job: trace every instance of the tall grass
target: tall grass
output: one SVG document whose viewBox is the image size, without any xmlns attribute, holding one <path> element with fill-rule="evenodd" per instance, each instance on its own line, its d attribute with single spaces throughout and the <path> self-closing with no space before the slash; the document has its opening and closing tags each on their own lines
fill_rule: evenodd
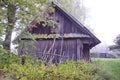
<svg viewBox="0 0 120 80">
<path fill-rule="evenodd" d="M 94 59 L 92 60 L 96 62 L 97 61 L 105 70 L 110 72 L 116 79 L 114 80 L 120 80 L 120 59 L 104 59 L 106 58 L 102 59 L 98 58 L 100 59 Z"/>
</svg>

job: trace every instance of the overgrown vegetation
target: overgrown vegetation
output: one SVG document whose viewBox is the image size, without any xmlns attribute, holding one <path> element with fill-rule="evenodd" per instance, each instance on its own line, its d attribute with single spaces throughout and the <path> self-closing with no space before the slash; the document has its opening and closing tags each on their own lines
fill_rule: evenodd
<svg viewBox="0 0 120 80">
<path fill-rule="evenodd" d="M 107 71 L 102 68 L 102 66 L 100 66 L 98 62 L 94 61 L 96 62 L 91 63 L 87 63 L 83 61 L 78 61 L 76 62 L 72 61 L 68 61 L 64 63 L 60 63 L 60 64 L 56 66 L 56 65 L 49 63 L 48 65 L 48 62 L 46 67 L 46 63 L 43 61 L 37 60 L 30 56 L 29 55 L 25 56 L 26 58 L 25 63 L 23 66 L 21 63 L 21 58 L 13 54 L 9 54 L 9 52 L 5 51 L 2 49 L 0 49 L 1 53 L 0 51 L 0 73 L 2 73 L 3 80 L 34 80 L 115 80 L 114 77 L 114 76 Z M 1 79 L 1 75 L 0 77 Z"/>
<path fill-rule="evenodd" d="M 97 59 L 97 62 L 101 63 L 99 64 L 101 65 L 114 76 L 117 78 L 114 80 L 120 80 L 120 59 Z M 96 60 L 95 59 L 95 61 L 96 61 Z"/>
</svg>

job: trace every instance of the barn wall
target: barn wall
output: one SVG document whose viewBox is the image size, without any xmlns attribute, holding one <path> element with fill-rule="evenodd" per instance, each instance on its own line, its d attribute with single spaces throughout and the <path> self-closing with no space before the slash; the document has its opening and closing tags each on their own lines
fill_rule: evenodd
<svg viewBox="0 0 120 80">
<path fill-rule="evenodd" d="M 50 56 L 50 57 L 47 58 L 47 60 L 51 60 L 49 59 L 52 58 L 54 59 L 51 61 L 55 62 L 57 61 L 58 63 L 61 58 L 62 61 L 66 61 L 66 59 L 72 60 L 76 60 L 74 61 L 81 59 L 82 57 L 82 44 L 80 40 L 74 39 L 76 40 L 71 39 L 67 39 L 65 40 L 55 40 L 57 41 L 51 40 L 39 40 L 30 45 L 31 41 L 29 40 L 24 40 L 23 42 L 25 46 L 26 44 L 26 47 L 22 48 L 22 52 L 32 54 L 40 59 L 43 57 L 42 54 L 46 54 Z M 54 56 L 54 58 L 49 55 L 50 53 L 51 55 L 54 54 L 62 55 L 61 57 L 59 56 Z M 53 43 L 55 43 L 54 45 L 53 47 Z M 20 54 L 22 54 L 21 52 L 20 50 Z"/>
<path fill-rule="evenodd" d="M 58 33 L 86 33 L 82 30 L 80 30 L 80 28 L 78 24 L 77 24 L 69 17 L 64 13 L 58 9 L 56 9 L 54 14 L 54 18 L 59 24 Z"/>
<path fill-rule="evenodd" d="M 70 17 L 74 17 L 71 15 L 72 16 L 67 16 L 70 15 L 70 14 L 63 11 L 59 8 L 56 8 L 55 11 L 54 18 L 58 23 L 59 21 L 59 25 L 61 29 L 59 30 L 61 33 L 63 28 L 63 32 L 66 33 L 78 33 L 89 34 L 85 32 L 81 27 L 84 27 L 82 26 L 80 27 L 79 23 L 78 25 L 79 21 L 76 19 L 74 20 Z M 77 24 L 77 22 L 78 22 L 78 23 Z M 81 23 L 80 22 L 80 24 L 81 24 Z"/>
<path fill-rule="evenodd" d="M 90 54 L 90 48 L 88 44 L 84 44 L 83 47 L 83 59 L 86 61 L 90 62 L 91 61 Z"/>
<path fill-rule="evenodd" d="M 77 39 L 77 59 L 79 60 L 83 59 L 83 44 L 80 39 Z"/>
<path fill-rule="evenodd" d="M 51 53 L 55 52 L 53 51 L 56 50 L 56 54 L 61 54 L 59 55 L 63 54 L 63 56 L 67 56 L 68 58 L 68 59 L 72 60 L 70 59 L 75 60 L 80 59 L 78 58 L 77 57 L 77 44 L 76 40 L 70 40 L 68 39 L 63 41 L 61 40 L 57 40 L 55 41 L 55 45 L 54 46 L 52 51 L 51 49 L 52 52 Z M 36 44 L 38 48 L 40 45 L 41 49 L 42 53 L 43 51 L 42 50 L 44 50 L 45 47 L 42 46 L 47 46 L 47 50 L 45 51 L 48 51 L 51 47 L 52 46 L 54 41 L 53 40 L 49 41 L 51 40 L 46 40 L 42 41 L 38 41 Z M 63 44 L 62 45 L 62 43 L 63 43 Z M 41 46 L 41 44 L 42 44 L 42 45 Z M 42 47 L 43 47 L 44 48 L 42 48 Z"/>
<path fill-rule="evenodd" d="M 55 11 L 52 15 L 54 19 L 58 24 L 57 33 L 63 34 L 64 33 L 79 33 L 86 34 L 85 31 L 84 32 L 81 28 L 80 30 L 80 25 L 76 24 L 75 21 L 74 21 L 64 13 L 58 9 L 55 9 Z M 32 33 L 37 34 L 50 34 L 51 33 L 50 30 L 51 32 L 51 27 L 50 26 L 46 26 L 46 27 L 41 24 L 43 23 L 37 23 L 35 28 L 34 26 L 30 32 L 30 33 L 34 34 Z"/>
<path fill-rule="evenodd" d="M 42 23 L 37 23 L 36 26 L 31 29 L 30 33 L 35 34 L 50 34 L 51 30 L 50 26 L 43 26 Z"/>
</svg>

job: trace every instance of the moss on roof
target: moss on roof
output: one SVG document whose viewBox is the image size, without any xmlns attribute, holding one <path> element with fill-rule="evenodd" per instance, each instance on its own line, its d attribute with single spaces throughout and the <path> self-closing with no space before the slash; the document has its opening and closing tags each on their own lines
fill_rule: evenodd
<svg viewBox="0 0 120 80">
<path fill-rule="evenodd" d="M 37 38 L 41 39 L 45 39 L 58 38 L 63 38 L 61 37 L 66 38 L 90 38 L 90 36 L 89 35 L 81 34 L 77 34 L 73 33 L 75 34 L 71 33 L 69 34 L 32 34 L 32 36 L 36 39 Z M 24 38 L 31 38 L 31 36 L 23 36 L 25 37 L 21 37 Z"/>
</svg>

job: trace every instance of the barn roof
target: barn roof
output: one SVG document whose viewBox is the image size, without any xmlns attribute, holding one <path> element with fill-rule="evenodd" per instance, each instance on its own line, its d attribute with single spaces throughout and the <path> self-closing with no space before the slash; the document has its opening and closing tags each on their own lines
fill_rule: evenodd
<svg viewBox="0 0 120 80">
<path fill-rule="evenodd" d="M 53 6 L 54 4 L 56 9 L 57 9 L 62 13 L 69 19 L 79 25 L 80 26 L 75 26 L 77 27 L 86 33 L 86 35 L 84 34 L 78 34 L 80 35 L 76 34 L 71 34 L 73 35 L 69 34 L 62 36 L 63 37 L 68 38 L 68 37 L 72 38 L 73 36 L 77 38 L 77 37 L 82 38 L 83 37 L 87 37 L 88 39 L 88 37 L 92 39 L 94 44 L 91 46 L 93 47 L 101 42 L 96 36 L 92 33 L 82 24 L 74 17 L 63 8 L 59 3 L 53 2 Z M 41 14 L 42 13 L 38 13 L 38 15 L 36 15 L 36 16 L 30 23 L 31 25 L 32 23 L 32 25 L 36 23 L 38 18 Z M 52 38 L 54 36 L 52 35 L 47 35 L 48 38 Z M 57 35 L 59 39 L 59 37 L 62 35 Z M 23 32 L 27 30 L 26 28 Z M 17 39 L 19 36 L 16 38 Z M 37 35 L 37 37 L 38 37 L 38 36 Z"/>
</svg>

